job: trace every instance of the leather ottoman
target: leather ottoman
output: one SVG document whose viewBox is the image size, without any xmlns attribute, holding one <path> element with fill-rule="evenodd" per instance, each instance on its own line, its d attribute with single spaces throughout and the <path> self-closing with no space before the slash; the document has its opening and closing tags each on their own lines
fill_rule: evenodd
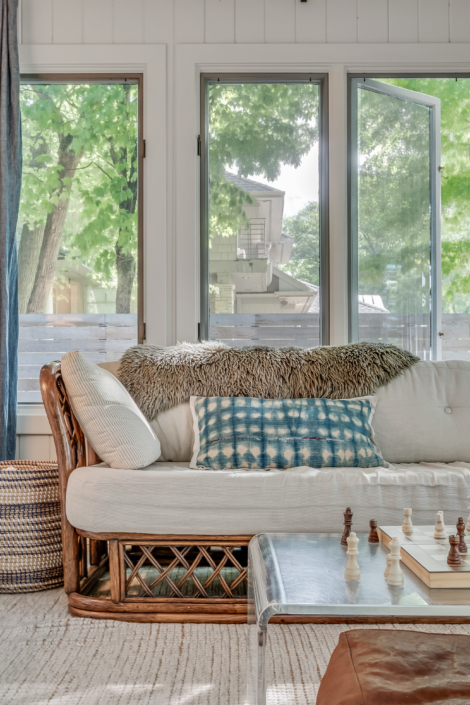
<svg viewBox="0 0 470 705">
<path fill-rule="evenodd" d="M 440 705 L 470 705 L 470 636 L 428 633 L 401 630 L 355 629 L 341 634 L 338 645 L 332 655 L 318 693 L 316 705 L 421 705 L 425 704 Z"/>
</svg>

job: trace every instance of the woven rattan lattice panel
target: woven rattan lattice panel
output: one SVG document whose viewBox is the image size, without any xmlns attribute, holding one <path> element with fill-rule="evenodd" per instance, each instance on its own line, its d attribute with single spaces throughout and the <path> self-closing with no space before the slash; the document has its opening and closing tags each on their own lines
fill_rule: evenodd
<svg viewBox="0 0 470 705">
<path fill-rule="evenodd" d="M 124 598 L 146 597 L 199 598 L 238 598 L 246 596 L 247 565 L 247 547 L 197 545 L 177 546 L 137 545 L 121 544 L 124 564 L 125 580 Z"/>
</svg>

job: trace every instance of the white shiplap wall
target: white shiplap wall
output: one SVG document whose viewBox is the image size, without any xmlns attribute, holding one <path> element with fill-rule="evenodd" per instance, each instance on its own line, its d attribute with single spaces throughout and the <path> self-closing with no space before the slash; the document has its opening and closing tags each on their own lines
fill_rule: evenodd
<svg viewBox="0 0 470 705">
<path fill-rule="evenodd" d="M 308 0 L 304 2 L 297 0 L 20 0 L 22 7 L 21 42 L 38 44 L 97 43 L 218 43 L 364 43 L 411 42 L 436 43 L 470 41 L 470 0 Z"/>
<path fill-rule="evenodd" d="M 308 0 L 304 2 L 297 0 L 20 0 L 19 42 L 23 44 L 48 45 L 87 44 L 162 44 L 167 45 L 168 161 L 166 176 L 168 191 L 168 228 L 172 230 L 174 127 L 171 108 L 176 78 L 173 47 L 178 44 L 245 44 L 249 45 L 280 44 L 359 44 L 470 43 L 470 0 Z M 27 459 L 54 459 L 55 452 L 48 426 L 24 412 L 18 427 L 17 457 Z M 169 266 L 168 279 L 169 309 L 174 308 L 175 291 L 172 270 Z M 330 123 L 341 133 L 342 124 L 334 125 L 334 114 Z M 331 75 L 331 87 L 335 87 L 336 75 Z"/>
</svg>

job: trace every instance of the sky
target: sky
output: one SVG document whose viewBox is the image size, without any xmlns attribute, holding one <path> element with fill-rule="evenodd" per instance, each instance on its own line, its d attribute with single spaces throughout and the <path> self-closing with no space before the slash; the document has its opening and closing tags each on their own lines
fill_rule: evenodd
<svg viewBox="0 0 470 705">
<path fill-rule="evenodd" d="M 284 210 L 284 217 L 295 215 L 297 213 L 311 201 L 318 201 L 319 197 L 319 184 L 318 143 L 316 143 L 309 152 L 302 160 L 300 165 L 297 169 L 289 165 L 282 165 L 279 178 L 273 182 L 266 182 L 273 187 L 285 191 Z M 247 177 L 259 182 L 263 182 L 263 179 L 258 176 L 254 175 Z"/>
</svg>

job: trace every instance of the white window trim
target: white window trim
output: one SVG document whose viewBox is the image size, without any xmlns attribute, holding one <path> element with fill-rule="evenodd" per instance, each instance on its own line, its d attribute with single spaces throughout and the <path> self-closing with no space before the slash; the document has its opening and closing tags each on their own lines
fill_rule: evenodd
<svg viewBox="0 0 470 705">
<path fill-rule="evenodd" d="M 167 126 L 166 45 L 19 45 L 20 73 L 143 73 L 143 137 L 146 141 L 146 157 L 143 164 L 144 174 L 144 318 L 148 343 L 166 345 L 170 343 L 172 327 L 169 315 L 168 274 L 172 269 L 170 241 L 167 226 Z M 17 435 L 50 435 L 51 431 L 42 404 L 18 404 Z"/>
<path fill-rule="evenodd" d="M 177 45 L 175 60 L 174 138 L 175 170 L 174 208 L 175 218 L 175 328 L 177 340 L 196 341 L 199 312 L 199 160 L 196 154 L 196 140 L 199 130 L 200 73 L 230 72 L 287 73 L 329 73 L 329 191 L 330 211 L 329 218 L 330 240 L 330 345 L 338 345 L 348 342 L 348 274 L 347 241 L 348 226 L 347 189 L 347 73 L 376 72 L 422 73 L 427 72 L 469 72 L 468 44 L 357 44 L 195 45 Z"/>
<path fill-rule="evenodd" d="M 201 73 L 226 72 L 308 72 L 329 73 L 330 292 L 330 344 L 335 345 L 347 342 L 348 317 L 347 226 L 347 74 L 365 72 L 470 72 L 467 44 L 350 44 L 202 45 L 182 44 L 176 46 L 174 73 L 172 55 L 166 57 L 167 45 L 20 45 L 20 70 L 25 73 L 56 72 L 144 72 L 144 136 L 146 140 L 147 158 L 144 162 L 144 220 L 145 276 L 144 309 L 148 342 L 163 345 L 196 340 L 199 315 L 199 160 L 196 154 L 196 139 L 199 132 L 199 82 Z M 35 412 L 30 405 L 22 405 L 18 419 L 20 433 L 43 434 L 40 417 L 44 415 L 41 404 Z M 172 78 L 167 85 L 167 60 Z"/>
</svg>

